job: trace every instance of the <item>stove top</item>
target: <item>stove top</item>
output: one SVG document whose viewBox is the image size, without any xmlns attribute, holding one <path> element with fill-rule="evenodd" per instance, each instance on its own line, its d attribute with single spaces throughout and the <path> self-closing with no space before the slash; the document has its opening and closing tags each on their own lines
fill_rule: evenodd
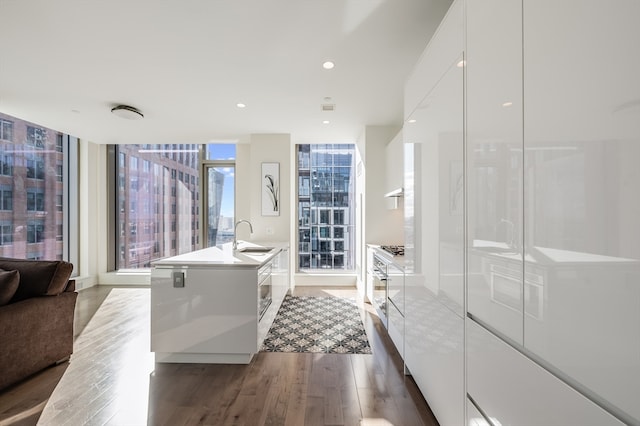
<svg viewBox="0 0 640 426">
<path fill-rule="evenodd" d="M 404 246 L 402 245 L 381 245 L 380 248 L 391 254 L 395 256 L 404 256 Z"/>
</svg>

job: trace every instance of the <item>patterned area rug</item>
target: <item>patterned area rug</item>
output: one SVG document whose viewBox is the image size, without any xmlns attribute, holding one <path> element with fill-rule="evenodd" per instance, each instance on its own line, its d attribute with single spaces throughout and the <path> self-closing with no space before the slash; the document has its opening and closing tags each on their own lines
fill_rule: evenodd
<svg viewBox="0 0 640 426">
<path fill-rule="evenodd" d="M 334 297 L 316 297 L 308 296 L 294 297 L 287 295 L 261 347 L 261 352 L 297 352 L 371 354 L 371 350 L 356 303 L 352 300 Z"/>
</svg>

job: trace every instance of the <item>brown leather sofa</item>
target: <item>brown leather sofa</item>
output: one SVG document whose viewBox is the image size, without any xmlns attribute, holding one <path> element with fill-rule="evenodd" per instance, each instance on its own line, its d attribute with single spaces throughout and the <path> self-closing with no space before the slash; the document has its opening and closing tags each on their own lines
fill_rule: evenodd
<svg viewBox="0 0 640 426">
<path fill-rule="evenodd" d="M 74 280 L 70 280 L 73 264 L 63 261 L 46 261 L 14 259 L 0 257 L 0 391 L 47 367 L 68 360 L 73 350 L 73 327 L 75 306 L 77 297 Z"/>
</svg>

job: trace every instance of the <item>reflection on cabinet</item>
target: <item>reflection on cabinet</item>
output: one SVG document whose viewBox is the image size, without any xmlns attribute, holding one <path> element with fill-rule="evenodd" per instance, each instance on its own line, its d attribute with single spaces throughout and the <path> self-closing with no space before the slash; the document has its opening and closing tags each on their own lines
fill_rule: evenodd
<svg viewBox="0 0 640 426">
<path fill-rule="evenodd" d="M 464 320 L 438 300 L 424 285 L 424 277 L 408 273 L 405 277 L 406 292 L 405 319 L 405 364 L 438 420 L 443 425 L 455 425 L 464 423 Z"/>
<path fill-rule="evenodd" d="M 467 392 L 494 424 L 511 425 L 539 425 L 592 426 L 623 425 L 618 420 L 542 368 L 472 321 L 467 321 Z"/>
<path fill-rule="evenodd" d="M 452 24 L 453 13 L 464 1 L 456 1 L 408 80 L 405 92 L 405 256 L 410 267 L 406 273 L 405 362 L 441 424 L 463 424 L 457 414 L 467 411 L 467 423 L 522 424 L 640 424 L 640 223 L 640 166 L 640 78 L 640 53 L 636 45 L 640 37 L 640 1 L 569 0 L 561 2 L 546 0 L 465 1 L 466 28 Z M 450 124 L 463 115 L 455 82 L 457 65 L 464 73 L 465 156 L 458 151 L 461 129 Z M 464 157 L 462 206 L 456 199 L 456 181 L 460 157 Z M 466 357 L 468 401 L 465 396 L 463 353 Z M 459 40 L 465 34 L 463 58 Z M 467 239 L 459 244 L 464 225 Z"/>
<path fill-rule="evenodd" d="M 466 101 L 467 105 L 467 195 L 469 264 L 468 275 L 468 312 L 518 343 L 523 343 L 523 289 L 521 277 L 523 273 L 522 220 L 523 189 L 522 142 L 522 6 L 520 2 L 500 0 L 467 1 L 466 77 L 467 81 Z M 506 253 L 511 257 L 505 270 L 486 264 L 485 253 Z"/>
<path fill-rule="evenodd" d="M 463 113 L 463 3 L 459 1 L 454 3 L 419 62 L 405 89 L 405 99 L 416 99 L 415 90 L 425 90 L 418 105 L 405 105 L 406 111 L 410 111 L 403 129 L 405 145 L 405 256 L 408 265 L 405 277 L 405 360 L 406 366 L 441 424 L 456 425 L 464 423 L 465 404 L 464 381 L 464 272 Z"/>
<path fill-rule="evenodd" d="M 588 389 L 590 394 L 603 398 L 618 413 L 626 413 L 640 424 L 640 223 L 639 159 L 640 155 L 640 55 L 636 42 L 640 39 L 640 1 L 569 0 L 555 3 L 549 0 L 524 0 L 524 27 L 525 193 L 525 253 L 536 260 L 525 264 L 525 273 L 542 267 L 547 271 L 544 282 L 543 319 L 524 316 L 525 346 Z M 553 19 L 549 19 L 548 7 L 553 7 Z"/>
<path fill-rule="evenodd" d="M 404 360 L 405 357 L 404 344 L 405 336 L 405 277 L 404 270 L 392 262 L 387 264 L 388 307 L 388 329 L 389 335 L 394 343 L 399 353 Z"/>
<path fill-rule="evenodd" d="M 558 3 L 547 0 L 525 0 L 521 3 L 492 0 L 488 2 L 467 2 L 467 58 L 468 312 L 488 328 L 524 351 L 583 395 L 581 400 L 592 408 L 567 405 L 563 411 L 549 400 L 542 403 L 559 417 L 536 417 L 534 405 L 520 407 L 520 422 L 527 413 L 543 425 L 558 419 L 578 419 L 578 413 L 601 410 L 586 398 L 590 398 L 623 421 L 633 424 L 640 422 L 640 357 L 640 256 L 638 215 L 640 200 L 637 184 L 640 179 L 640 121 L 636 110 L 640 96 L 640 57 L 635 46 L 640 34 L 635 22 L 640 16 L 640 3 L 632 1 L 571 0 Z M 482 380 L 473 378 L 471 342 L 467 341 L 469 368 L 469 393 L 475 385 L 473 397 L 485 414 L 492 410 L 485 399 L 499 387 L 478 385 Z M 554 394 L 545 387 L 547 371 L 539 367 L 523 378 L 539 394 Z M 516 413 L 506 421 L 518 423 Z M 517 362 L 508 356 L 504 362 Z"/>
</svg>

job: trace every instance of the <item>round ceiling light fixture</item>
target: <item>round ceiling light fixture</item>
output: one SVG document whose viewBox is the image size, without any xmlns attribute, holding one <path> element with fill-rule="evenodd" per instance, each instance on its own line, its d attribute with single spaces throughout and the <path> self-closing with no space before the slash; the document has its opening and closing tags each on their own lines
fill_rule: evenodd
<svg viewBox="0 0 640 426">
<path fill-rule="evenodd" d="M 327 61 L 322 64 L 323 68 L 329 70 L 334 68 L 335 66 L 334 62 L 330 61 Z"/>
<path fill-rule="evenodd" d="M 144 115 L 140 111 L 133 107 L 125 105 L 119 105 L 112 108 L 111 112 L 117 116 L 122 118 L 132 120 L 136 120 L 144 118 Z"/>
</svg>

